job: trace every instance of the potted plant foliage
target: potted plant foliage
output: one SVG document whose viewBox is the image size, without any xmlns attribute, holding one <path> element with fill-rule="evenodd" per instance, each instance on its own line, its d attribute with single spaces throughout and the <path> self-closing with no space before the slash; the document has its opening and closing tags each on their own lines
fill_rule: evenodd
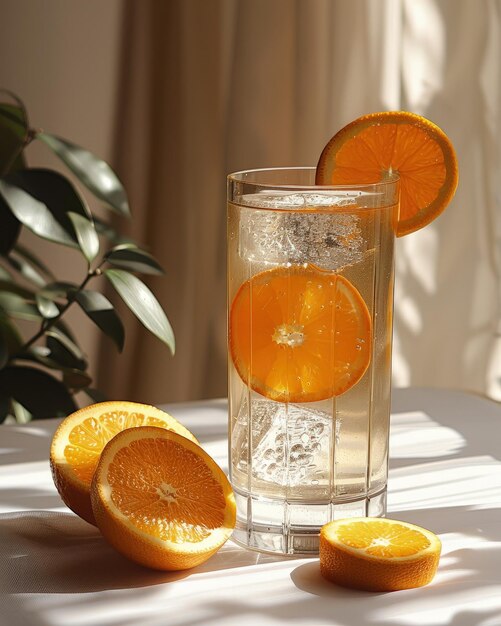
<svg viewBox="0 0 501 626">
<path fill-rule="evenodd" d="M 116 308 L 106 295 L 95 289 L 95 277 L 104 276 L 115 292 L 144 325 L 174 352 L 174 334 L 164 311 L 152 292 L 136 274 L 162 274 L 162 268 L 152 256 L 129 238 L 123 237 L 110 222 L 91 211 L 83 193 L 67 178 L 55 170 L 28 166 L 24 152 L 33 141 L 41 142 L 59 158 L 86 190 L 105 207 L 123 217 L 131 217 L 126 193 L 118 177 L 107 163 L 89 151 L 61 137 L 31 127 L 24 103 L 11 92 L 1 91 L 0 104 L 0 423 L 8 418 L 20 421 L 65 415 L 77 409 L 75 395 L 83 390 L 91 400 L 103 399 L 94 388 L 88 369 L 89 363 L 74 331 L 64 316 L 71 307 L 79 307 L 114 343 L 119 351 L 123 349 L 125 337 L 124 327 Z M 54 244 L 79 251 L 85 260 L 86 270 L 78 283 L 62 281 L 35 252 L 19 241 L 23 228 Z"/>
</svg>

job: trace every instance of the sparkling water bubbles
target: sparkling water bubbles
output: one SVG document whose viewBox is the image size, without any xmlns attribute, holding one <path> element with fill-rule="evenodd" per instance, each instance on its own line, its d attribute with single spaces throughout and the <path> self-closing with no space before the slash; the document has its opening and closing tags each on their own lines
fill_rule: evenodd
<svg viewBox="0 0 501 626">
<path fill-rule="evenodd" d="M 240 218 L 239 255 L 246 260 L 267 265 L 312 263 L 324 269 L 334 270 L 360 261 L 365 250 L 359 216 L 342 210 L 347 207 L 352 211 L 357 199 L 351 196 L 342 197 L 319 193 L 308 193 L 280 194 L 271 195 L 255 194 L 242 197 L 241 202 L 250 208 L 242 208 Z"/>
</svg>

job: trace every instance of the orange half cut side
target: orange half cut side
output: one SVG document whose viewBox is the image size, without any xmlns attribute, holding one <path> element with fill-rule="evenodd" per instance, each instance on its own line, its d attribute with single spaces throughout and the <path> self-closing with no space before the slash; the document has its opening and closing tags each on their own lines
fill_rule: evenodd
<svg viewBox="0 0 501 626">
<path fill-rule="evenodd" d="M 147 567 L 163 570 L 180 570 L 193 567 L 205 561 L 221 547 L 230 536 L 235 525 L 236 513 L 235 500 L 228 479 L 212 458 L 197 444 L 171 431 L 155 427 L 138 427 L 121 432 L 108 443 L 103 451 L 92 482 L 91 495 L 93 510 L 99 528 L 107 541 L 128 558 Z"/>
</svg>

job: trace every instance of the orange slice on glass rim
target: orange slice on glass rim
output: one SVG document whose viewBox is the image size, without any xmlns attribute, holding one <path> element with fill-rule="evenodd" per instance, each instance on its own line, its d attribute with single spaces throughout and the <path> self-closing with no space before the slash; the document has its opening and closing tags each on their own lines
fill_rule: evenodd
<svg viewBox="0 0 501 626">
<path fill-rule="evenodd" d="M 429 224 L 443 211 L 452 199 L 458 184 L 458 165 L 454 149 L 447 135 L 435 124 L 423 117 L 406 111 L 392 111 L 368 114 L 357 119 L 340 130 L 326 145 L 319 159 L 316 174 L 316 185 L 347 185 L 376 183 L 386 179 L 392 173 L 397 172 L 400 178 L 400 211 L 397 229 L 397 237 L 409 234 Z"/>
<path fill-rule="evenodd" d="M 229 329 L 229 343 L 233 362 L 242 380 L 260 394 L 275 401 L 296 403 L 320 401 L 344 393 L 359 381 L 368 367 L 371 356 L 371 318 L 365 302 L 356 288 L 345 277 L 320 270 L 312 265 L 298 266 L 280 267 L 259 273 L 243 283 L 235 296 L 230 310 Z"/>
</svg>

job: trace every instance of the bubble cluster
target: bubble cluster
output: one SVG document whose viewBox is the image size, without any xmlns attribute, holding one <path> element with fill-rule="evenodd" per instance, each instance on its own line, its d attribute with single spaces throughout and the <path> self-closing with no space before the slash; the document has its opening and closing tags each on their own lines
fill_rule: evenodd
<svg viewBox="0 0 501 626">
<path fill-rule="evenodd" d="M 264 263 L 271 265 L 289 263 L 313 263 L 325 269 L 334 270 L 360 261 L 365 251 L 364 239 L 361 233 L 360 216 L 344 211 L 335 211 L 337 207 L 353 204 L 353 198 L 323 198 L 318 194 L 297 194 L 280 198 L 272 197 L 268 200 L 259 194 L 255 203 L 261 207 L 286 208 L 293 210 L 259 210 L 242 207 L 240 215 L 239 250 L 240 256 L 249 261 Z M 326 207 L 333 207 L 332 211 L 299 210 L 306 208 Z"/>
</svg>

